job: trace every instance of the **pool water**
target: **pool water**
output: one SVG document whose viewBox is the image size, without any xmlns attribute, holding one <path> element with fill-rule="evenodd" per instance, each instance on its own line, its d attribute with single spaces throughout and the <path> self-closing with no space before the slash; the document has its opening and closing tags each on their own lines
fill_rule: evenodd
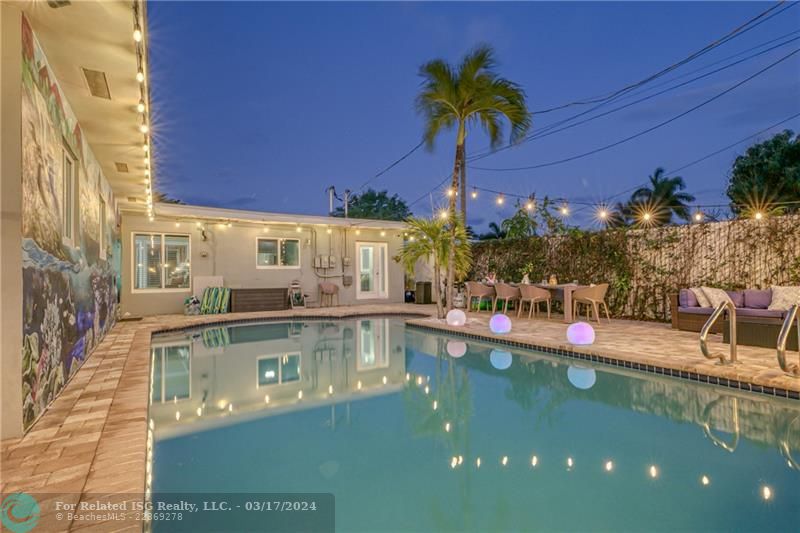
<svg viewBox="0 0 800 533">
<path fill-rule="evenodd" d="M 800 403 L 583 362 L 413 329 L 397 318 L 370 317 L 365 319 L 251 324 L 193 330 L 154 338 L 151 416 L 154 433 L 152 495 L 175 492 L 333 493 L 337 531 L 675 531 L 798 531 L 800 511 Z M 170 527 L 156 523 L 154 529 L 168 531 Z"/>
</svg>

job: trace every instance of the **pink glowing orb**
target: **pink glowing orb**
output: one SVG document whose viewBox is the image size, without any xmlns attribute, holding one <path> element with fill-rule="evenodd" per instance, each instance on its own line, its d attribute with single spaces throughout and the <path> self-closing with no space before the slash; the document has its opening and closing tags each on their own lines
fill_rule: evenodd
<svg viewBox="0 0 800 533">
<path fill-rule="evenodd" d="M 567 340 L 574 345 L 590 345 L 594 343 L 595 339 L 595 332 L 593 328 L 589 323 L 583 322 L 576 322 L 568 327 L 567 332 Z"/>
<path fill-rule="evenodd" d="M 490 361 L 493 367 L 499 370 L 504 370 L 510 367 L 512 363 L 512 354 L 506 351 L 493 349 L 490 354 Z"/>
<path fill-rule="evenodd" d="M 466 321 L 466 315 L 462 310 L 458 309 L 452 309 L 447 313 L 446 317 L 446 321 L 449 326 L 463 326 Z"/>
<path fill-rule="evenodd" d="M 505 334 L 511 332 L 512 326 L 511 320 L 508 316 L 499 313 L 492 316 L 489 322 L 489 327 L 492 333 L 499 334 Z"/>
<path fill-rule="evenodd" d="M 447 352 L 451 357 L 455 358 L 459 358 L 465 355 L 467 351 L 467 343 L 460 341 L 448 341 L 446 348 Z"/>
</svg>

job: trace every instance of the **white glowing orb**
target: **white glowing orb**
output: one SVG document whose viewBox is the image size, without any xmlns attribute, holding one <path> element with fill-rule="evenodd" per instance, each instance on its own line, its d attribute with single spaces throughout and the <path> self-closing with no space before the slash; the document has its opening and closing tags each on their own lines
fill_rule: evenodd
<svg viewBox="0 0 800 533">
<path fill-rule="evenodd" d="M 498 313 L 492 316 L 489 323 L 489 327 L 492 333 L 499 334 L 505 334 L 510 332 L 512 327 L 511 321 L 509 317 L 503 314 Z"/>
<path fill-rule="evenodd" d="M 466 322 L 466 315 L 462 310 L 458 309 L 453 309 L 447 313 L 446 317 L 446 321 L 448 325 L 453 326 L 463 326 Z"/>
<path fill-rule="evenodd" d="M 595 333 L 593 327 L 589 324 L 585 322 L 576 322 L 568 327 L 567 332 L 567 338 L 570 343 L 574 345 L 590 345 L 594 343 L 595 339 Z"/>
<path fill-rule="evenodd" d="M 588 390 L 596 383 L 596 373 L 594 369 L 577 366 L 569 366 L 567 373 L 568 379 L 572 385 L 581 390 Z"/>
<path fill-rule="evenodd" d="M 512 356 L 510 352 L 499 350 L 492 350 L 490 354 L 490 361 L 493 367 L 499 370 L 504 370 L 510 367 L 512 363 Z"/>
<path fill-rule="evenodd" d="M 467 343 L 460 341 L 448 341 L 446 348 L 447 352 L 451 357 L 455 358 L 459 358 L 465 355 L 467 351 Z"/>
</svg>

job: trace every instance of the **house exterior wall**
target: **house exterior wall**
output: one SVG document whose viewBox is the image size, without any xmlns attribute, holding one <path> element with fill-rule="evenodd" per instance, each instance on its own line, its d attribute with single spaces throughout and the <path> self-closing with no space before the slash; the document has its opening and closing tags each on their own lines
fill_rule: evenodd
<svg viewBox="0 0 800 533">
<path fill-rule="evenodd" d="M 402 230 L 386 230 L 383 237 L 380 230 L 363 229 L 358 236 L 353 229 L 334 228 L 329 235 L 324 227 L 304 225 L 299 216 L 300 232 L 293 226 L 267 224 L 268 231 L 261 225 L 232 222 L 231 228 L 225 225 L 204 223 L 205 236 L 194 220 L 182 220 L 164 219 L 157 218 L 151 222 L 146 216 L 125 212 L 122 217 L 122 241 L 123 253 L 121 310 L 123 314 L 144 315 L 183 313 L 184 299 L 194 293 L 190 289 L 179 291 L 133 291 L 132 234 L 139 233 L 159 233 L 190 236 L 191 276 L 223 276 L 225 287 L 236 288 L 287 288 L 292 280 L 299 279 L 305 292 L 317 301 L 317 288 L 319 283 L 326 280 L 339 285 L 339 305 L 354 305 L 364 303 L 398 303 L 404 300 L 404 268 L 392 259 L 398 254 L 403 242 Z M 388 297 L 384 299 L 356 299 L 356 242 L 387 242 L 388 260 Z M 256 267 L 257 237 L 276 238 L 299 238 L 301 247 L 301 268 L 280 268 L 260 269 Z M 313 268 L 313 258 L 318 255 L 336 256 L 337 267 L 326 271 Z M 353 284 L 348 287 L 343 286 L 342 273 L 353 277 Z M 343 267 L 342 257 L 350 257 L 350 265 Z"/>
<path fill-rule="evenodd" d="M 21 13 L 19 8 L 6 2 L 0 2 L 0 303 L 0 397 L 0 440 L 18 436 L 23 433 L 22 412 L 22 361 L 21 357 L 22 335 L 22 255 L 20 246 L 22 221 L 21 138 Z"/>
<path fill-rule="evenodd" d="M 21 249 L 21 263 L 15 266 L 18 282 L 21 287 L 21 302 L 3 300 L 4 307 L 13 306 L 21 311 L 21 345 L 16 349 L 21 368 L 13 371 L 14 379 L 21 381 L 22 425 L 26 430 L 54 399 L 115 322 L 118 297 L 118 268 L 120 253 L 116 203 L 110 187 L 52 70 L 32 28 L 24 16 L 14 15 L 20 28 L 13 33 L 22 45 L 17 48 L 19 71 L 7 82 L 18 85 L 17 99 L 18 129 L 10 134 L 20 137 L 21 169 L 15 176 L 3 174 L 3 181 L 16 180 L 21 187 L 20 228 L 15 245 Z M 67 155 L 72 162 L 74 187 L 70 202 L 66 202 L 63 190 Z M 65 209 L 73 212 L 71 237 L 65 223 Z M 3 323 L 3 337 L 12 329 Z M 6 117 L 4 112 L 3 125 L 5 139 Z M 3 40 L 7 36 L 4 19 Z M 4 49 L 3 68 L 7 62 Z"/>
</svg>

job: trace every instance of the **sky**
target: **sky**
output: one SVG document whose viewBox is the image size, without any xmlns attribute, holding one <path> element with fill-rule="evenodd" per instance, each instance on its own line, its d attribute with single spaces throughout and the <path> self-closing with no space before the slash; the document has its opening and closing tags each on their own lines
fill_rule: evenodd
<svg viewBox="0 0 800 533">
<path fill-rule="evenodd" d="M 693 54 L 774 4 L 767 2 L 709 2 L 390 3 L 166 2 L 148 1 L 149 58 L 157 190 L 191 204 L 286 213 L 327 214 L 327 187 L 357 191 L 376 174 L 412 149 L 421 139 L 424 119 L 415 112 L 414 99 L 420 88 L 419 65 L 438 57 L 454 63 L 480 42 L 495 47 L 499 74 L 524 87 L 530 110 L 538 111 L 619 90 Z M 794 6 L 642 88 L 636 94 L 574 120 L 579 120 L 631 102 L 785 42 L 797 39 L 732 67 L 595 120 L 491 155 L 468 167 L 468 185 L 524 195 L 600 203 L 645 182 L 655 168 L 677 169 L 800 112 L 800 52 L 723 96 L 669 124 L 610 149 L 565 163 L 522 171 L 483 170 L 536 165 L 569 158 L 624 139 L 682 113 L 738 83 L 800 47 L 800 6 Z M 430 151 L 423 147 L 368 185 L 403 197 L 418 215 L 428 215 L 445 203 L 445 186 L 437 187 L 453 168 L 454 133 L 444 133 Z M 796 118 L 680 172 L 699 205 L 726 203 L 725 188 L 732 161 L 749 145 L 787 128 L 800 132 L 800 118 Z M 511 201 L 498 208 L 494 195 L 481 191 L 468 205 L 468 222 L 479 230 L 512 214 Z M 534 115 L 532 133 L 591 108 L 581 105 Z M 489 143 L 478 128 L 467 137 L 467 154 L 480 153 Z M 591 225 L 592 209 L 571 209 L 569 224 Z"/>
</svg>

